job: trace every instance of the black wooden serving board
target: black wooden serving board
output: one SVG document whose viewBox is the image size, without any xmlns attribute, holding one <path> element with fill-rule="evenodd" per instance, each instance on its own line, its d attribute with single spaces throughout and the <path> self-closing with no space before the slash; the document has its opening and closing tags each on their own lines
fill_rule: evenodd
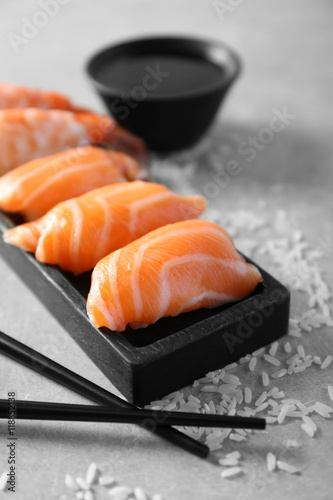
<svg viewBox="0 0 333 500">
<path fill-rule="evenodd" d="M 105 328 L 97 329 L 91 324 L 86 313 L 86 299 L 90 285 L 90 273 L 76 277 L 55 267 L 39 263 L 33 255 L 5 243 L 1 234 L 16 223 L 14 218 L 0 212 L 0 249 L 1 255 L 38 297 L 96 365 L 130 402 L 140 406 L 189 384 L 209 371 L 222 367 L 257 349 L 270 343 L 286 334 L 288 327 L 290 299 L 289 291 L 279 282 L 258 266 L 264 280 L 250 296 L 237 302 L 212 309 L 204 309 L 182 314 L 177 317 L 164 318 L 144 329 L 136 330 L 129 328 L 123 333 L 112 332 Z"/>
</svg>

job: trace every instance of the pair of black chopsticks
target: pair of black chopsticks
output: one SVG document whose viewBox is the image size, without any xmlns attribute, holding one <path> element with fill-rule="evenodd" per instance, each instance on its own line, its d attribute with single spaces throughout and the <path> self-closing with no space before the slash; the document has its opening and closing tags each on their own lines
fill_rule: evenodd
<svg viewBox="0 0 333 500">
<path fill-rule="evenodd" d="M 98 404 L 98 406 L 65 404 L 24 401 L 15 400 L 15 418 L 20 419 L 55 420 L 132 423 L 141 425 L 151 431 L 201 458 L 205 458 L 209 452 L 208 447 L 171 427 L 171 425 L 240 428 L 265 429 L 265 419 L 234 416 L 146 410 L 140 409 L 98 386 L 34 350 L 1 332 L 0 333 L 0 353 L 4 354 L 12 359 L 82 395 Z M 9 405 L 7 400 L 0 400 L 0 418 L 8 418 Z"/>
</svg>

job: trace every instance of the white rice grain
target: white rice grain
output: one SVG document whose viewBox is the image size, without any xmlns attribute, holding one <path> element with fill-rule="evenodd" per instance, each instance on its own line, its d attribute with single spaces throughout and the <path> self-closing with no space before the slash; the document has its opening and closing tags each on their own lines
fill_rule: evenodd
<svg viewBox="0 0 333 500">
<path fill-rule="evenodd" d="M 295 474 L 300 473 L 300 470 L 294 466 L 283 461 L 279 461 L 278 459 L 277 463 L 277 467 L 281 470 L 287 472 L 291 474 Z"/>
<path fill-rule="evenodd" d="M 242 403 L 244 398 L 243 397 L 243 393 L 242 389 L 237 389 L 236 393 L 237 403 L 237 404 L 241 404 Z"/>
<path fill-rule="evenodd" d="M 86 482 L 82 477 L 77 477 L 76 479 L 76 483 L 77 483 L 80 489 L 85 490 L 85 491 L 90 489 L 88 484 Z"/>
<path fill-rule="evenodd" d="M 284 404 L 278 415 L 278 416 L 277 420 L 279 424 L 282 424 L 284 420 L 287 415 L 288 411 L 289 410 L 291 405 L 288 403 L 286 404 Z"/>
<path fill-rule="evenodd" d="M 244 393 L 245 391 L 245 403 L 247 404 L 251 403 L 252 399 L 252 392 L 250 388 L 248 387 L 246 387 Z"/>
<path fill-rule="evenodd" d="M 291 353 L 291 347 L 289 342 L 286 342 L 284 345 L 284 349 L 286 353 Z"/>
<path fill-rule="evenodd" d="M 313 410 L 324 418 L 330 418 L 330 413 L 332 413 L 333 412 L 333 408 L 320 402 L 316 402 L 314 406 L 313 404 Z"/>
<path fill-rule="evenodd" d="M 320 364 L 320 365 L 322 364 L 321 359 L 319 356 L 314 356 L 313 358 L 313 362 L 316 364 Z"/>
<path fill-rule="evenodd" d="M 281 364 L 281 362 L 276 358 L 268 354 L 265 354 L 264 357 L 265 360 L 271 364 L 275 366 L 280 366 Z"/>
<path fill-rule="evenodd" d="M 327 388 L 330 399 L 333 401 L 333 386 L 328 386 Z"/>
<path fill-rule="evenodd" d="M 249 366 L 250 371 L 254 371 L 254 370 L 256 366 L 257 361 L 257 357 L 252 357 L 250 361 Z"/>
<path fill-rule="evenodd" d="M 309 417 L 305 415 L 302 417 L 305 424 L 312 428 L 315 433 L 317 429 L 317 426 L 310 417 Z"/>
<path fill-rule="evenodd" d="M 239 434 L 234 433 L 230 433 L 229 438 L 230 440 L 234 441 L 238 441 L 238 442 L 246 440 L 247 439 L 243 436 Z"/>
<path fill-rule="evenodd" d="M 314 432 L 313 428 L 308 425 L 305 423 L 301 424 L 301 426 L 302 430 L 312 438 L 314 436 Z"/>
<path fill-rule="evenodd" d="M 65 483 L 67 487 L 74 491 L 78 491 L 79 490 L 79 486 L 78 485 L 72 476 L 68 475 L 66 475 L 65 478 Z"/>
<path fill-rule="evenodd" d="M 255 404 L 255 406 L 260 406 L 267 398 L 267 393 L 265 390 L 259 397 L 256 401 Z"/>
<path fill-rule="evenodd" d="M 224 370 L 231 370 L 237 367 L 237 363 L 233 362 L 235 363 L 232 363 L 224 367 Z"/>
<path fill-rule="evenodd" d="M 267 455 L 267 468 L 269 472 L 272 472 L 276 467 L 276 458 L 274 454 L 270 452 Z"/>
<path fill-rule="evenodd" d="M 109 490 L 108 494 L 116 500 L 127 500 L 127 499 L 133 492 L 134 491 L 130 488 L 126 486 L 115 486 L 115 487 L 110 490 Z"/>
<path fill-rule="evenodd" d="M 109 476 L 103 476 L 99 477 L 99 484 L 107 488 L 115 486 L 117 483 L 113 477 Z"/>
<path fill-rule="evenodd" d="M 286 375 L 287 374 L 287 370 L 283 368 L 284 369 L 281 369 L 275 372 L 270 376 L 273 378 L 280 378 Z"/>
<path fill-rule="evenodd" d="M 321 366 L 321 369 L 324 369 L 328 367 L 332 361 L 332 359 L 333 359 L 331 355 L 330 355 L 326 357 Z"/>
<path fill-rule="evenodd" d="M 232 468 L 227 469 L 223 471 L 222 470 L 221 476 L 224 478 L 231 478 L 236 476 L 242 473 L 242 469 L 239 467 L 234 467 Z"/>
<path fill-rule="evenodd" d="M 277 422 L 277 418 L 272 416 L 266 416 L 265 419 L 266 420 L 266 424 L 273 424 Z"/>
<path fill-rule="evenodd" d="M 252 353 L 252 356 L 258 356 L 264 352 L 265 350 L 264 346 L 263 348 L 261 348 L 257 350 Z"/>
<path fill-rule="evenodd" d="M 267 387 L 268 386 L 270 382 L 268 374 L 266 372 L 262 372 L 262 377 L 263 385 Z"/>
<path fill-rule="evenodd" d="M 231 467 L 238 466 L 239 463 L 237 458 L 224 458 L 219 460 L 218 459 L 218 463 L 223 466 L 226 467 Z"/>
<path fill-rule="evenodd" d="M 94 500 L 95 498 L 93 492 L 90 490 L 89 490 L 84 493 L 83 500 Z"/>
<path fill-rule="evenodd" d="M 139 487 L 135 487 L 134 490 L 134 496 L 136 500 L 149 500 L 149 498 L 146 494 L 143 489 Z"/>
<path fill-rule="evenodd" d="M 206 385 L 200 388 L 201 393 L 202 392 L 214 392 L 218 393 L 220 392 L 220 388 L 214 385 Z"/>
<path fill-rule="evenodd" d="M 274 341 L 269 351 L 269 354 L 274 357 L 278 349 L 278 345 L 279 345 L 277 341 Z"/>
<path fill-rule="evenodd" d="M 302 358 L 306 357 L 305 356 L 305 353 L 304 348 L 302 344 L 301 344 L 297 346 L 297 351 Z"/>
<path fill-rule="evenodd" d="M 236 450 L 236 451 L 231 452 L 226 455 L 226 458 L 232 458 L 239 459 L 241 458 L 241 454 L 240 452 Z"/>
<path fill-rule="evenodd" d="M 269 405 L 268 402 L 266 402 L 262 404 L 256 408 L 255 413 L 258 413 L 266 409 L 268 406 Z"/>
<path fill-rule="evenodd" d="M 91 463 L 88 468 L 86 475 L 86 481 L 88 485 L 92 485 L 96 483 L 100 474 L 100 471 L 95 463 Z"/>
</svg>

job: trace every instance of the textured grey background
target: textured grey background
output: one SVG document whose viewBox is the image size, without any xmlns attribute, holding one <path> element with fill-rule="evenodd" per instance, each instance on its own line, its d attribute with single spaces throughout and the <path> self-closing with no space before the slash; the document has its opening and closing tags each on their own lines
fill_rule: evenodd
<svg viewBox="0 0 333 500">
<path fill-rule="evenodd" d="M 211 207 L 225 210 L 240 207 L 251 207 L 257 198 L 265 199 L 272 208 L 285 207 L 311 241 L 332 235 L 332 203 L 330 199 L 333 178 L 332 161 L 332 102 L 333 72 L 331 58 L 333 46 L 332 18 L 333 4 L 326 0 L 311 1 L 245 0 L 225 14 L 225 19 L 221 21 L 211 1 L 170 0 L 166 2 L 149 0 L 101 1 L 73 0 L 59 7 L 59 12 L 25 44 L 14 51 L 7 36 L 10 32 L 21 34 L 23 16 L 31 20 L 41 6 L 35 1 L 2 0 L 0 4 L 1 61 L 0 80 L 67 92 L 77 103 L 103 111 L 102 105 L 94 94 L 83 71 L 84 62 L 96 49 L 109 43 L 138 35 L 172 33 L 216 38 L 227 42 L 238 51 L 244 62 L 243 74 L 228 97 L 217 122 L 209 134 L 212 151 L 223 143 L 233 150 L 239 139 L 254 135 L 269 122 L 274 108 L 286 108 L 297 116 L 285 131 L 277 135 L 252 164 L 243 160 L 243 173 L 211 202 Z M 133 426 L 62 423 L 19 423 L 17 499 L 52 499 L 68 492 L 63 482 L 65 474 L 82 475 L 93 459 L 121 482 L 130 486 L 141 485 L 148 493 L 159 492 L 173 500 L 204 499 L 331 498 L 333 457 L 332 438 L 332 421 L 321 421 L 318 437 L 307 441 L 298 458 L 304 472 L 299 478 L 277 473 L 269 479 L 264 469 L 266 453 L 294 433 L 289 426 L 274 427 L 257 439 L 256 446 L 246 450 L 248 474 L 230 482 L 220 479 L 218 468 L 207 461 L 202 461 Z M 0 259 L 0 329 L 25 342 L 102 386 L 112 390 L 111 384 L 86 357 L 13 272 Z M 82 403 L 83 399 L 0 356 L 1 398 L 13 389 L 19 398 Z M 332 367 L 319 378 L 304 377 L 298 390 L 304 401 L 312 399 L 316 393 L 323 397 L 328 383 L 332 383 Z M 200 189 L 209 178 L 204 159 L 192 182 Z M 333 351 L 332 328 L 320 332 L 320 342 L 329 352 Z M 2 438 L 0 444 L 0 472 L 6 468 L 6 456 Z M 313 334 L 304 344 L 309 353 L 319 342 Z M 332 278 L 332 257 L 324 262 L 328 281 Z M 1 436 L 6 433 L 5 423 L 0 422 Z M 295 437 L 301 439 L 301 430 Z"/>
</svg>

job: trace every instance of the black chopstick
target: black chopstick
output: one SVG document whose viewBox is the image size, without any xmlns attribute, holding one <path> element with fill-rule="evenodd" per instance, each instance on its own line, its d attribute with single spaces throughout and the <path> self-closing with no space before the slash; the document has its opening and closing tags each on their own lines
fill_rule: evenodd
<svg viewBox="0 0 333 500">
<path fill-rule="evenodd" d="M 101 406 L 70 404 L 24 401 L 16 400 L 14 404 L 15 410 L 15 418 L 19 419 L 40 420 L 99 422 L 127 423 L 143 425 L 145 427 L 169 425 L 188 426 L 197 426 L 227 428 L 248 428 L 260 430 L 265 428 L 265 419 L 212 414 L 206 414 L 182 412 L 174 412 L 134 409 L 115 410 L 108 406 Z M 8 418 L 9 406 L 7 400 L 0 400 L 0 418 Z"/>
<path fill-rule="evenodd" d="M 20 363 L 48 378 L 59 383 L 98 404 L 103 405 L 113 405 L 113 408 L 137 410 L 135 406 L 100 387 L 68 369 L 22 343 L 16 340 L 0 331 L 0 352 Z M 155 426 L 147 429 L 153 432 L 185 450 L 201 458 L 206 458 L 209 453 L 209 448 L 205 445 L 191 438 L 185 434 L 171 427 Z"/>
</svg>

